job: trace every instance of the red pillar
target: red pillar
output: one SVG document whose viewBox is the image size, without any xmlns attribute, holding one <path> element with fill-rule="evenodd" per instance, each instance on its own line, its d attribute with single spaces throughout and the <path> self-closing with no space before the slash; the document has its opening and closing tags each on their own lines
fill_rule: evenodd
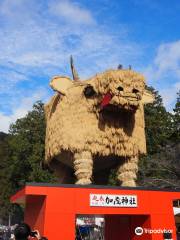
<svg viewBox="0 0 180 240">
<path fill-rule="evenodd" d="M 68 189 L 62 189 L 65 191 L 60 191 L 59 193 L 53 192 L 47 196 L 46 205 L 46 210 L 44 226 L 45 231 L 44 232 L 44 236 L 48 236 L 48 239 L 53 240 L 74 240 L 75 238 L 75 224 L 76 218 L 75 220 L 76 213 L 74 207 L 74 202 L 73 191 L 68 191 Z"/>
<path fill-rule="evenodd" d="M 172 213 L 164 214 L 152 214 L 151 217 L 151 229 L 159 229 L 164 230 L 164 229 L 168 230 L 172 230 L 173 231 L 172 235 L 172 239 L 176 239 L 176 234 L 175 221 L 173 213 L 171 212 Z M 157 233 L 152 233 L 152 240 L 160 240 L 164 239 L 163 237 L 163 233 L 155 234 Z M 170 209 L 171 211 L 173 210 L 171 209 Z"/>
<path fill-rule="evenodd" d="M 45 227 L 44 236 L 48 236 L 48 239 L 53 240 L 74 240 L 75 238 L 75 215 L 73 214 L 65 214 L 53 212 L 48 212 L 46 216 Z"/>
<path fill-rule="evenodd" d="M 46 197 L 41 195 L 30 195 L 26 197 L 26 208 L 25 212 L 24 221 L 30 225 L 33 230 L 37 228 L 42 235 L 44 231 L 44 224 L 46 201 Z"/>
</svg>

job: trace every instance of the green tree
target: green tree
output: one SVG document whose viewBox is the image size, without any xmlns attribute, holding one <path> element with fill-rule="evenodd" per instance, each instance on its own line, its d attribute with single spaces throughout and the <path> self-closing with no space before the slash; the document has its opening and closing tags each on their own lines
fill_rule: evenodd
<svg viewBox="0 0 180 240">
<path fill-rule="evenodd" d="M 44 159 L 45 139 L 45 125 L 44 106 L 42 102 L 38 102 L 33 105 L 33 109 L 23 118 L 19 119 L 13 124 L 10 127 L 10 136 L 9 144 L 10 148 L 11 170 L 11 180 L 14 190 L 22 186 L 27 182 L 51 182 L 55 181 L 55 177 L 47 170 L 42 170 L 42 164 Z"/>
<path fill-rule="evenodd" d="M 44 160 L 45 138 L 45 125 L 44 106 L 42 102 L 37 102 L 33 105 L 33 109 L 23 118 L 18 119 L 15 123 L 10 126 L 9 134 L 7 139 L 8 151 L 1 154 L 7 158 L 4 160 L 5 164 L 2 174 L 3 176 L 7 174 L 6 178 L 4 178 L 3 197 L 3 203 L 6 208 L 4 207 L 5 212 L 1 213 L 6 216 L 9 211 L 14 212 L 19 212 L 17 207 L 12 206 L 9 202 L 9 196 L 23 186 L 27 182 L 55 182 L 56 180 L 55 176 L 47 169 L 42 169 L 42 164 Z"/>
<path fill-rule="evenodd" d="M 173 110 L 174 114 L 173 115 L 173 132 L 171 138 L 172 136 L 172 140 L 176 143 L 180 143 L 180 89 L 179 92 L 177 94 L 177 101 L 175 105 L 175 108 Z"/>
<path fill-rule="evenodd" d="M 147 187 L 150 186 L 150 187 L 173 188 L 179 188 L 180 182 L 180 172 L 179 153 L 179 149 L 178 145 L 168 145 L 160 152 L 152 155 L 148 155 L 142 158 L 139 165 L 139 176 L 138 181 L 139 185 Z"/>
<path fill-rule="evenodd" d="M 162 98 L 159 94 L 154 88 L 150 87 L 147 89 L 153 93 L 155 97 L 155 101 L 152 103 L 147 105 L 146 104 L 144 109 L 145 113 L 145 128 L 146 136 L 147 150 L 148 154 L 153 154 L 159 152 L 168 142 L 171 136 L 173 127 L 172 124 L 172 114 L 166 111 L 165 106 L 164 108 Z"/>
<path fill-rule="evenodd" d="M 140 186 L 148 186 L 165 187 L 174 188 L 179 187 L 180 181 L 180 175 L 179 148 L 178 143 L 180 143 L 179 139 L 180 107 L 180 100 L 179 93 L 176 105 L 175 104 L 174 115 L 167 112 L 163 105 L 162 100 L 158 92 L 151 88 L 149 89 L 154 93 L 155 97 L 155 102 L 145 107 L 146 136 L 147 144 L 147 156 L 144 156 L 140 159 L 138 181 Z"/>
<path fill-rule="evenodd" d="M 8 162 L 8 149 L 9 151 L 8 144 L 8 135 L 4 133 L 1 132 L 0 135 L 0 190 L 1 188 L 0 195 L 0 217 L 3 221 L 4 220 L 4 216 L 6 216 L 8 210 L 9 211 L 10 209 L 9 201 L 10 189 L 8 179 L 9 179 Z"/>
</svg>

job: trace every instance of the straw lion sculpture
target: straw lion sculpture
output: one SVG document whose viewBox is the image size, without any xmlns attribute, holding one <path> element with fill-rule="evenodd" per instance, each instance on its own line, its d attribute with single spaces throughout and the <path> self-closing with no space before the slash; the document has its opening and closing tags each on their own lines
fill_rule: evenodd
<svg viewBox="0 0 180 240">
<path fill-rule="evenodd" d="M 71 59 L 71 65 L 74 81 L 67 77 L 61 76 L 57 76 L 52 79 L 50 85 L 56 92 L 56 93 L 45 107 L 47 125 L 46 134 L 46 156 L 45 161 L 55 170 L 59 177 L 60 183 L 73 183 L 76 177 L 76 184 L 90 184 L 93 182 L 97 184 L 103 184 L 107 183 L 108 175 L 112 168 L 117 168 L 117 178 L 121 186 L 136 186 L 136 174 L 138 170 L 138 155 L 146 153 L 146 145 L 144 127 L 144 104 L 153 102 L 153 96 L 145 90 L 145 84 L 144 77 L 140 74 L 128 69 L 109 70 L 99 74 L 87 80 L 81 81 L 79 79 Z"/>
</svg>

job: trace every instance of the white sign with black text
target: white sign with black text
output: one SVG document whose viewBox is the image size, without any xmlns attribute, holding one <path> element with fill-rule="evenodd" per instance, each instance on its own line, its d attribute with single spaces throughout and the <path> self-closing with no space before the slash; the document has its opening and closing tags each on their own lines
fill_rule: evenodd
<svg viewBox="0 0 180 240">
<path fill-rule="evenodd" d="M 137 207 L 137 196 L 135 195 L 120 195 L 102 194 L 90 194 L 90 206 L 97 207 L 133 207 Z"/>
</svg>

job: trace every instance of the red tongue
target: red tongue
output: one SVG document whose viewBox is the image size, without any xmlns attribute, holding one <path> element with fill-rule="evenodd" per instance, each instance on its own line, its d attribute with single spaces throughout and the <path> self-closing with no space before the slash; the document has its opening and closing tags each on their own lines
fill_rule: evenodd
<svg viewBox="0 0 180 240">
<path fill-rule="evenodd" d="M 109 104 L 110 100 L 112 99 L 112 95 L 109 93 L 105 94 L 105 95 L 102 100 L 101 104 L 101 108 L 102 108 Z"/>
</svg>

